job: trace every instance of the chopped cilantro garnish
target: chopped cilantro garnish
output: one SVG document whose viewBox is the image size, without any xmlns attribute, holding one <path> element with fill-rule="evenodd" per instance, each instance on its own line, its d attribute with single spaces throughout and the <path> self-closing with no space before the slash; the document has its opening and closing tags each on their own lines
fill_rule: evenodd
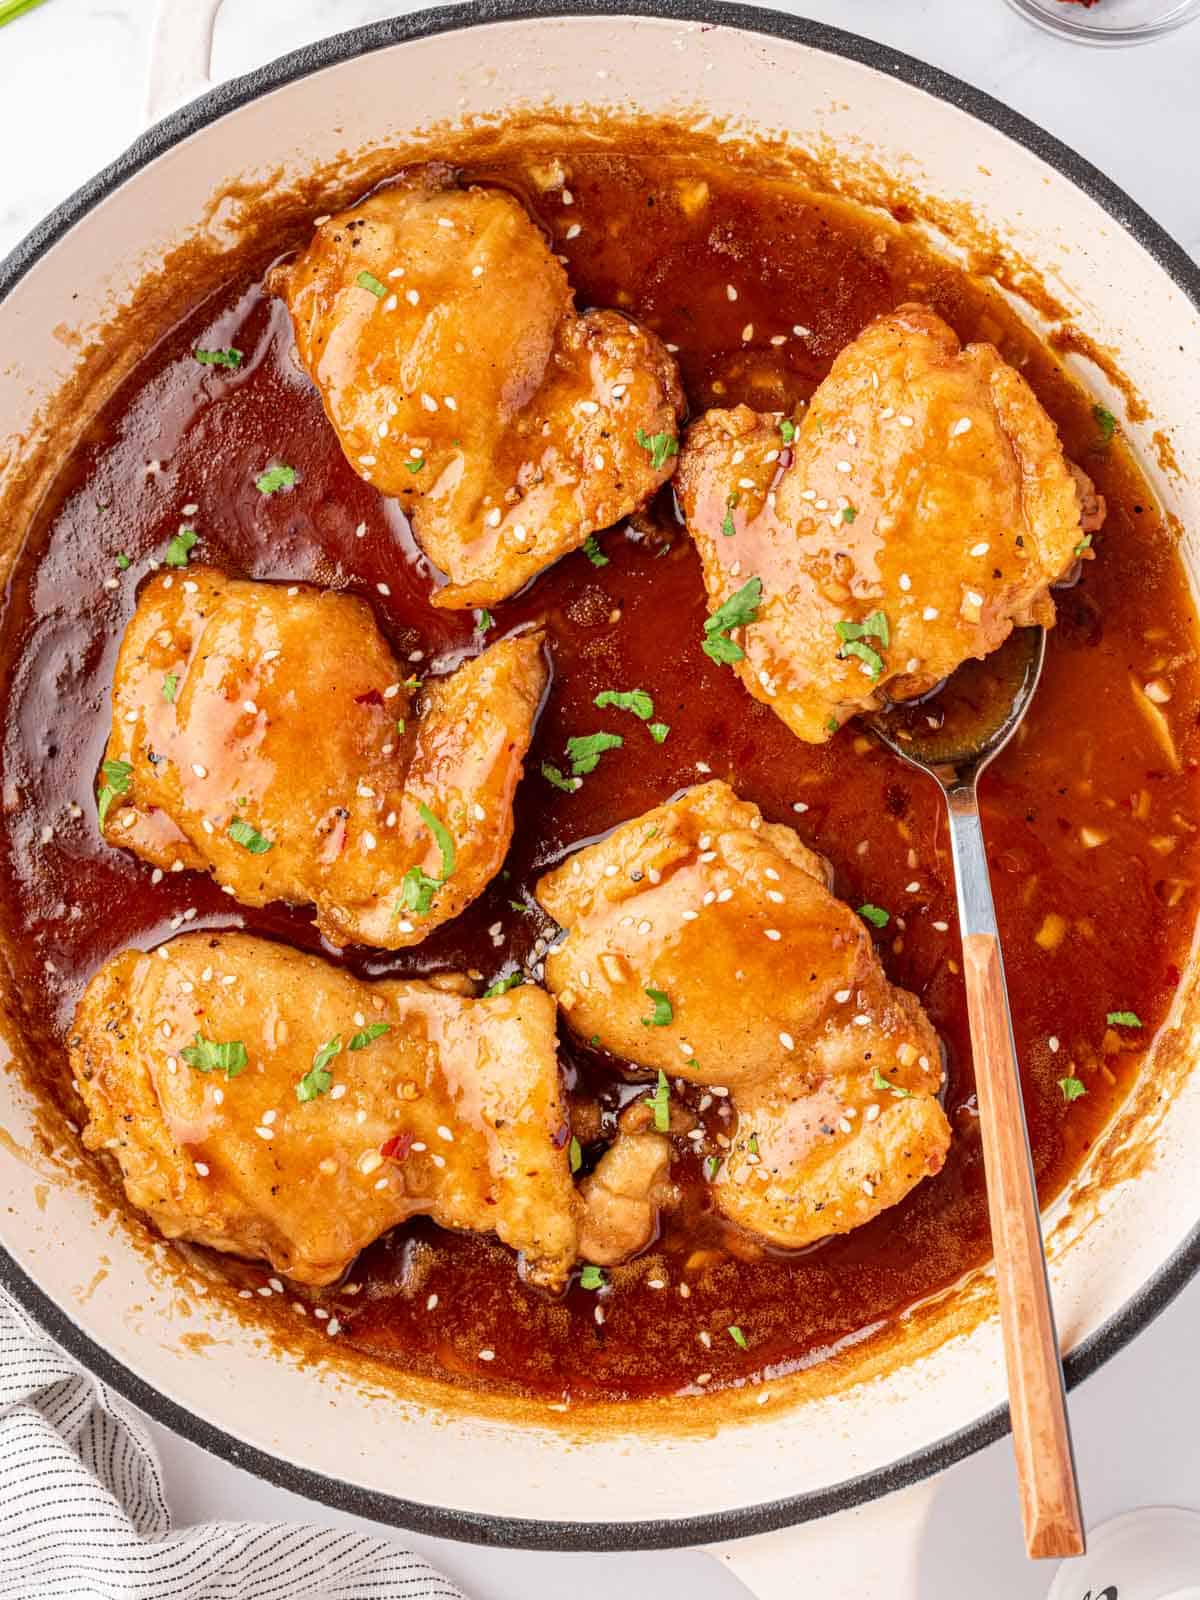
<svg viewBox="0 0 1200 1600">
<path fill-rule="evenodd" d="M 839 654 L 841 657 L 854 656 L 862 660 L 871 679 L 876 680 L 881 676 L 885 664 L 882 657 L 871 647 L 857 639 L 844 644 Z"/>
<path fill-rule="evenodd" d="M 570 1172 L 575 1175 L 582 1167 L 582 1150 L 578 1137 L 572 1136 L 568 1146 L 568 1156 Z"/>
<path fill-rule="evenodd" d="M 430 911 L 434 894 L 442 886 L 441 880 L 431 877 L 418 865 L 414 864 L 405 873 L 401 881 L 401 893 L 404 908 L 419 916 L 426 916 Z"/>
<path fill-rule="evenodd" d="M 885 650 L 890 644 L 890 631 L 887 615 L 881 611 L 876 611 L 859 623 L 848 620 L 839 621 L 834 625 L 839 640 L 843 642 L 872 638 L 876 638 Z"/>
<path fill-rule="evenodd" d="M 182 1058 L 189 1067 L 204 1073 L 223 1071 L 229 1080 L 243 1072 L 248 1064 L 246 1048 L 241 1041 L 216 1042 L 197 1032 L 192 1045 L 183 1048 L 180 1053 Z"/>
<path fill-rule="evenodd" d="M 127 571 L 131 565 L 131 560 L 125 553 L 121 552 L 116 556 L 115 561 L 116 566 L 119 571 Z"/>
<path fill-rule="evenodd" d="M 794 423 L 791 419 L 785 418 L 779 423 L 779 429 L 783 443 L 788 446 L 793 443 L 797 431 Z"/>
<path fill-rule="evenodd" d="M 655 1127 L 658 1132 L 666 1133 L 670 1128 L 670 1087 L 665 1074 L 660 1068 L 655 1091 L 647 1098 L 647 1102 L 653 1109 Z"/>
<path fill-rule="evenodd" d="M 865 903 L 858 908 L 858 914 L 877 928 L 884 928 L 889 923 L 889 913 L 885 910 L 870 903 Z"/>
<path fill-rule="evenodd" d="M 752 1132 L 747 1142 L 748 1152 L 758 1157 L 759 1151 L 758 1137 L 756 1132 Z"/>
<path fill-rule="evenodd" d="M 492 983 L 484 992 L 482 998 L 487 999 L 496 997 L 504 994 L 524 983 L 524 974 L 520 971 L 514 971 Z"/>
<path fill-rule="evenodd" d="M 102 764 L 101 771 L 104 782 L 98 793 L 98 819 L 102 829 L 109 810 L 114 799 L 128 792 L 133 769 L 130 763 L 117 760 L 105 760 Z"/>
<path fill-rule="evenodd" d="M 187 565 L 189 553 L 197 542 L 197 535 L 191 527 L 181 526 L 176 534 L 169 542 L 164 558 L 165 565 L 181 569 Z"/>
<path fill-rule="evenodd" d="M 660 744 L 664 743 L 670 731 L 670 725 L 660 722 L 650 723 L 648 730 L 655 743 Z"/>
<path fill-rule="evenodd" d="M 635 434 L 637 444 L 650 453 L 652 470 L 659 471 L 669 459 L 678 453 L 678 440 L 671 434 L 664 432 L 648 435 L 639 427 Z"/>
<path fill-rule="evenodd" d="M 243 353 L 236 348 L 216 349 L 218 350 L 197 349 L 193 351 L 194 358 L 203 365 L 217 366 L 233 369 L 240 367 L 243 359 Z"/>
<path fill-rule="evenodd" d="M 842 523 L 851 524 L 856 520 L 857 514 L 857 508 L 852 505 L 848 505 L 842 508 Z"/>
<path fill-rule="evenodd" d="M 1143 1025 L 1138 1016 L 1133 1011 L 1113 1011 L 1106 1014 L 1107 1025 L 1141 1029 Z"/>
<path fill-rule="evenodd" d="M 377 298 L 383 299 L 388 292 L 384 284 L 373 274 L 365 270 L 357 275 L 356 284 L 372 293 Z"/>
<path fill-rule="evenodd" d="M 837 718 L 831 715 L 826 719 L 825 726 L 826 731 L 833 733 L 837 733 L 840 728 L 840 724 Z"/>
<path fill-rule="evenodd" d="M 653 717 L 654 711 L 653 701 L 650 695 L 641 688 L 630 691 L 605 690 L 595 697 L 594 704 L 597 708 L 603 709 L 610 706 L 630 712 L 643 721 L 648 721 Z"/>
<path fill-rule="evenodd" d="M 291 489 L 297 481 L 298 474 L 295 468 L 283 463 L 270 466 L 255 479 L 255 486 L 262 495 L 268 496 L 285 489 Z"/>
<path fill-rule="evenodd" d="M 169 704 L 175 704 L 178 684 L 178 674 L 170 673 L 164 676 L 162 690 L 164 700 Z"/>
<path fill-rule="evenodd" d="M 580 780 L 568 778 L 556 765 L 546 762 L 542 762 L 540 771 L 543 777 L 556 788 L 567 793 L 573 793 L 580 785 Z"/>
<path fill-rule="evenodd" d="M 1065 1077 L 1057 1081 L 1065 1102 L 1069 1103 L 1087 1094 L 1086 1086 L 1079 1079 L 1072 1077 Z"/>
<path fill-rule="evenodd" d="M 876 1068 L 873 1074 L 872 1087 L 877 1091 L 887 1091 L 899 1098 L 905 1098 L 912 1097 L 912 1091 L 894 1083 L 886 1077 Z"/>
<path fill-rule="evenodd" d="M 601 755 L 607 751 L 622 747 L 624 742 L 623 736 L 602 731 L 594 734 L 572 737 L 567 740 L 566 753 L 572 765 L 572 773 L 578 777 L 596 770 Z"/>
<path fill-rule="evenodd" d="M 583 544 L 583 551 L 592 565 L 598 568 L 609 564 L 609 559 L 603 552 L 595 535 L 589 535 Z"/>
<path fill-rule="evenodd" d="M 315 1052 L 311 1068 L 298 1082 L 295 1090 L 297 1099 L 302 1103 L 310 1101 L 328 1092 L 332 1085 L 332 1075 L 328 1069 L 328 1063 L 342 1051 L 341 1035 L 336 1035 L 325 1043 Z"/>
<path fill-rule="evenodd" d="M 411 474 L 415 474 L 423 469 L 425 465 L 425 461 L 423 457 L 417 457 L 405 461 L 404 466 Z"/>
<path fill-rule="evenodd" d="M 455 844 L 452 836 L 444 824 L 422 801 L 418 806 L 419 816 L 432 833 L 441 853 L 441 883 L 445 882 L 452 876 L 455 866 Z"/>
<path fill-rule="evenodd" d="M 714 1181 L 723 1163 L 723 1158 L 716 1155 L 710 1155 L 703 1161 L 703 1170 L 706 1181 L 710 1183 Z"/>
<path fill-rule="evenodd" d="M 641 1019 L 643 1026 L 652 1027 L 668 1026 L 673 1020 L 673 1009 L 670 1001 L 666 993 L 660 990 L 648 987 L 643 992 L 649 997 L 653 1004 L 653 1011 L 650 1017 Z"/>
<path fill-rule="evenodd" d="M 581 1288 L 592 1291 L 597 1291 L 604 1287 L 607 1281 L 604 1272 L 600 1267 L 590 1264 L 586 1264 L 581 1268 L 580 1281 Z"/>
<path fill-rule="evenodd" d="M 1089 533 L 1084 536 L 1077 544 L 1074 549 L 1074 554 L 1077 558 L 1082 556 L 1084 552 L 1092 546 L 1093 540 L 1093 536 Z"/>
<path fill-rule="evenodd" d="M 748 1343 L 742 1329 L 736 1325 L 730 1325 L 727 1330 L 730 1337 L 736 1346 L 743 1351 L 748 1349 Z"/>
<path fill-rule="evenodd" d="M 495 620 L 490 610 L 485 608 L 479 611 L 476 622 L 476 631 L 483 633 L 491 630 L 495 625 Z"/>
<path fill-rule="evenodd" d="M 235 817 L 230 823 L 227 831 L 231 839 L 254 855 L 266 854 L 273 846 L 273 841 L 267 838 L 250 823 L 239 817 Z"/>
<path fill-rule="evenodd" d="M 1113 414 L 1101 404 L 1097 403 L 1092 407 L 1092 415 L 1099 429 L 1102 440 L 1106 443 L 1112 439 L 1116 428 L 1116 420 Z"/>
<path fill-rule="evenodd" d="M 390 1031 L 390 1025 L 383 1023 L 372 1023 L 353 1035 L 348 1044 L 348 1050 L 355 1052 L 360 1051 Z"/>
<path fill-rule="evenodd" d="M 725 601 L 707 620 L 704 625 L 705 637 L 702 646 L 705 654 L 720 664 L 730 664 L 744 659 L 744 650 L 727 635 L 735 628 L 746 626 L 757 620 L 762 594 L 762 581 L 756 575 Z"/>
<path fill-rule="evenodd" d="M 737 491 L 733 491 L 729 495 L 726 502 L 726 511 L 722 526 L 722 534 L 726 537 L 734 537 L 736 530 L 732 513 L 739 501 L 739 495 Z"/>
</svg>

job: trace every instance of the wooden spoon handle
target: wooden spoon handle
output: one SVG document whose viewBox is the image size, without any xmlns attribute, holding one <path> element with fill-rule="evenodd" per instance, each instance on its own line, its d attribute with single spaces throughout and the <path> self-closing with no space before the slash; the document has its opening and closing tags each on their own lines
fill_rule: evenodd
<svg viewBox="0 0 1200 1600">
<path fill-rule="evenodd" d="M 998 936 L 990 933 L 966 933 L 963 939 L 964 968 L 1010 1402 L 1010 1413 L 1027 1550 L 1030 1558 L 1067 1557 L 1083 1553 L 1085 1544 L 1059 1351 L 1046 1271 L 1039 1212 Z"/>
</svg>

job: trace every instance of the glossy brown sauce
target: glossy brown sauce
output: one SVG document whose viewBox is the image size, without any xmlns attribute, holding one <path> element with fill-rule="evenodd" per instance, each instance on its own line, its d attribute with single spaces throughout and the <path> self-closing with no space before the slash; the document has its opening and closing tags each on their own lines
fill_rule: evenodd
<svg viewBox="0 0 1200 1600">
<path fill-rule="evenodd" d="M 666 491 L 652 514 L 601 537 L 605 567 L 576 553 L 500 608 L 489 641 L 534 618 L 547 624 L 555 677 L 517 803 L 516 840 L 504 874 L 468 912 L 412 952 L 347 951 L 340 957 L 361 974 L 394 975 L 468 968 L 487 979 L 538 956 L 535 941 L 552 933 L 531 901 L 537 875 L 566 852 L 711 772 L 833 860 L 838 894 L 889 909 L 890 925 L 875 936 L 891 978 L 918 993 L 945 1041 L 953 1146 L 944 1170 L 871 1225 L 793 1256 L 763 1251 L 713 1219 L 693 1157 L 675 1160 L 686 1199 L 650 1253 L 616 1272 L 602 1297 L 576 1286 L 559 1302 L 521 1284 L 512 1255 L 493 1241 L 410 1223 L 365 1252 L 345 1285 L 323 1296 L 346 1342 L 410 1370 L 558 1398 L 640 1397 L 787 1371 L 854 1342 L 986 1258 L 988 1234 L 942 800 L 934 788 L 850 727 L 824 749 L 806 747 L 700 650 L 705 607 L 698 563 Z M 1195 917 L 1197 698 L 1193 608 L 1171 537 L 1119 444 L 1107 445 L 1087 399 L 1001 303 L 893 228 L 787 186 L 692 163 L 567 153 L 569 193 L 538 191 L 518 162 L 472 174 L 518 191 L 566 257 L 580 306 L 621 306 L 676 344 L 693 414 L 713 403 L 785 408 L 807 395 L 867 319 L 909 298 L 927 301 L 966 338 L 989 337 L 1027 374 L 1078 459 L 1108 498 L 1108 521 L 1076 586 L 1062 593 L 1042 686 L 1023 732 L 984 783 L 984 810 L 1037 1169 L 1045 1198 L 1074 1172 L 1129 1083 L 1177 985 Z M 152 886 L 146 866 L 99 841 L 92 790 L 108 729 L 112 664 L 141 580 L 182 522 L 197 529 L 195 557 L 240 575 L 347 587 L 369 598 L 398 653 L 420 673 L 445 671 L 482 646 L 474 615 L 433 611 L 427 600 L 435 580 L 396 505 L 382 501 L 345 463 L 313 389 L 292 363 L 288 316 L 255 285 L 262 263 L 184 318 L 127 382 L 69 461 L 10 578 L 0 651 L 6 735 L 0 905 L 15 989 L 48 1092 L 77 1119 L 61 1043 L 81 987 L 108 955 L 129 945 L 153 946 L 179 927 L 239 928 L 319 949 L 309 910 L 236 908 L 207 878 L 185 872 Z M 628 1094 L 616 1062 L 563 1040 L 586 1146 Z M 543 760 L 561 764 L 566 737 L 604 728 L 626 735 L 576 794 L 562 794 L 538 775 Z M 644 687 L 671 733 L 660 747 L 630 718 L 592 706 L 600 689 Z M 1155 677 L 1170 685 L 1165 742 L 1136 696 Z M 274 460 L 300 469 L 295 491 L 264 498 L 253 481 Z M 199 366 L 190 350 L 235 345 L 247 354 L 238 372 Z M 1107 1029 L 1106 1012 L 1129 1009 L 1144 1029 Z M 1078 1076 L 1088 1093 L 1068 1106 L 1057 1083 Z"/>
</svg>

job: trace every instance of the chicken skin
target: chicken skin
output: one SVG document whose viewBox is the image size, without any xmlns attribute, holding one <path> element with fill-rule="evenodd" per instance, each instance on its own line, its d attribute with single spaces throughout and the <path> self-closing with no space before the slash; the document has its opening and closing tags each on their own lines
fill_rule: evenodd
<svg viewBox="0 0 1200 1600">
<path fill-rule="evenodd" d="M 749 410 L 709 411 L 688 432 L 677 483 L 686 521 L 702 560 L 711 613 L 705 651 L 732 665 L 751 694 L 769 705 L 801 739 L 820 744 L 855 714 L 925 694 L 968 658 L 982 658 L 999 646 L 1016 625 L 1054 625 L 1050 588 L 1082 554 L 1084 535 L 1103 522 L 1103 501 L 1064 457 L 1055 427 L 1022 377 L 988 343 L 961 347 L 955 333 L 928 308 L 908 304 L 870 324 L 837 358 L 805 410 L 791 420 Z M 740 602 L 717 614 L 740 591 Z"/>
<path fill-rule="evenodd" d="M 500 868 L 512 836 L 512 801 L 547 678 L 540 638 L 534 633 L 502 641 L 416 694 L 364 601 L 336 592 L 231 579 L 199 566 L 183 575 L 159 574 L 145 586 L 121 646 L 114 679 L 112 730 L 99 782 L 101 828 L 109 843 L 129 848 L 161 870 L 206 869 L 243 904 L 257 906 L 276 900 L 316 904 L 318 927 L 335 944 L 355 942 L 391 949 L 415 944 L 474 900 Z"/>
<path fill-rule="evenodd" d="M 292 313 L 300 359 L 321 392 L 325 409 L 351 465 L 384 494 L 401 498 L 422 547 L 451 580 L 433 596 L 433 605 L 454 608 L 490 605 L 515 592 L 544 567 L 645 504 L 672 470 L 683 397 L 675 362 L 655 336 L 612 310 L 576 314 L 566 272 L 523 207 L 504 190 L 457 186 L 447 169 L 431 166 L 417 170 L 320 226 L 307 250 L 269 279 Z"/>
<path fill-rule="evenodd" d="M 942 1076 L 939 1040 L 916 998 L 888 983 L 862 920 L 830 893 L 828 867 L 785 826 L 768 823 L 725 784 L 714 780 L 619 827 L 542 878 L 536 892 L 542 907 L 569 932 L 546 958 L 546 980 L 573 1030 L 630 1061 L 688 1083 L 727 1088 L 738 1113 L 738 1134 L 713 1186 L 716 1203 L 731 1221 L 777 1244 L 794 1248 L 861 1225 L 941 1168 L 951 1136 L 937 1096 Z"/>
<path fill-rule="evenodd" d="M 480 1001 L 420 981 L 363 982 L 319 959 L 252 936 L 183 935 L 150 954 L 130 950 L 111 959 L 86 988 L 69 1039 L 73 1073 L 89 1114 L 83 1142 L 114 1157 L 128 1196 L 163 1234 L 269 1262 L 280 1274 L 316 1287 L 334 1282 L 367 1244 L 410 1216 L 428 1215 L 445 1228 L 493 1233 L 519 1253 L 527 1280 L 552 1289 L 561 1288 L 576 1258 L 578 1202 L 566 1155 L 567 1112 L 557 1063 L 554 1002 L 533 985 Z"/>
</svg>

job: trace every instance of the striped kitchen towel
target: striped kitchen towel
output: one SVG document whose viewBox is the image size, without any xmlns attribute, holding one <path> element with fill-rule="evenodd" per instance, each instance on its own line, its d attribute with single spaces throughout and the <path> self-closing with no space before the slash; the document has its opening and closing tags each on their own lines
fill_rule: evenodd
<svg viewBox="0 0 1200 1600">
<path fill-rule="evenodd" d="M 462 1593 L 416 1556 L 368 1534 L 295 1524 L 220 1522 L 174 1530 L 151 1441 L 128 1405 L 70 1361 L 0 1290 L 0 1600 L 463 1600 Z"/>
</svg>

